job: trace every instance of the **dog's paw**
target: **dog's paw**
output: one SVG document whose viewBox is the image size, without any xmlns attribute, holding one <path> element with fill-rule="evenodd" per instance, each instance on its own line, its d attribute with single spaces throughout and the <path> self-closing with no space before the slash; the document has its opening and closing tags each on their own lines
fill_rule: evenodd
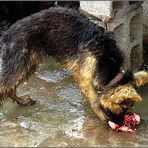
<svg viewBox="0 0 148 148">
<path fill-rule="evenodd" d="M 31 106 L 35 105 L 36 101 L 31 99 L 32 98 L 27 97 L 27 99 L 21 99 L 21 102 L 18 103 L 19 105 L 24 106 Z"/>
</svg>

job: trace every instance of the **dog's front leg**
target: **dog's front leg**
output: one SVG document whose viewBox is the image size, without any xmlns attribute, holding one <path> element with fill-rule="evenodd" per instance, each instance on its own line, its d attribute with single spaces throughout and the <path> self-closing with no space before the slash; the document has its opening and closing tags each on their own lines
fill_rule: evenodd
<svg viewBox="0 0 148 148">
<path fill-rule="evenodd" d="M 99 103 L 99 96 L 93 84 L 94 82 L 94 73 L 96 70 L 96 66 L 97 62 L 95 57 L 91 54 L 86 53 L 88 54 L 84 55 L 83 55 L 77 63 L 74 68 L 74 77 L 78 84 L 80 88 L 83 93 L 88 99 L 94 112 L 98 115 L 103 122 L 106 122 L 108 119 L 107 115 L 104 113 Z"/>
<path fill-rule="evenodd" d="M 92 81 L 88 79 L 85 77 L 79 79 L 79 83 L 78 83 L 80 88 L 83 93 L 88 99 L 91 105 L 91 107 L 96 114 L 98 115 L 103 122 L 106 122 L 108 119 L 107 115 L 104 113 L 100 105 L 99 96 L 96 92 L 92 84 Z"/>
</svg>

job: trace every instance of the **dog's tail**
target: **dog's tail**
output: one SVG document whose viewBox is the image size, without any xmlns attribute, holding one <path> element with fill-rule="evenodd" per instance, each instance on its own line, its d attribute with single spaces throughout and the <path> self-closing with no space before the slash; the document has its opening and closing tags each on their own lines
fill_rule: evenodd
<svg viewBox="0 0 148 148">
<path fill-rule="evenodd" d="M 134 81 L 133 82 L 136 87 L 144 86 L 144 85 L 148 84 L 148 72 L 144 71 L 140 71 L 135 73 L 134 74 L 133 79 Z"/>
</svg>

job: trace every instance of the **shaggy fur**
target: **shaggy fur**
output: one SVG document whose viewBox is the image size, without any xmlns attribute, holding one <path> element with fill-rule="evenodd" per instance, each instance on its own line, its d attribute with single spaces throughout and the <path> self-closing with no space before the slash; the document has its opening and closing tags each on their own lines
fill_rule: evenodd
<svg viewBox="0 0 148 148">
<path fill-rule="evenodd" d="M 101 96 L 97 91 L 107 92 L 112 86 L 117 85 L 119 81 L 122 85 L 128 82 L 126 78 L 121 71 L 121 67 L 124 61 L 124 57 L 122 51 L 118 48 L 111 32 L 107 32 L 101 27 L 95 24 L 90 20 L 83 14 L 78 11 L 73 10 L 64 8 L 51 8 L 38 13 L 37 13 L 18 21 L 8 29 L 2 37 L 1 57 L 0 74 L 0 101 L 2 101 L 8 97 L 12 99 L 18 103 L 23 105 L 35 103 L 29 99 L 23 100 L 16 96 L 16 89 L 19 84 L 25 80 L 36 70 L 36 66 L 40 63 L 43 56 L 45 55 L 54 57 L 63 67 L 73 69 L 74 77 L 78 84 L 81 90 L 85 95 L 88 99 L 93 109 L 100 118 L 105 122 L 109 117 L 103 108 L 107 109 L 114 113 L 121 113 L 121 109 L 117 110 L 112 109 L 113 105 L 106 105 L 107 101 L 101 101 L 102 105 L 100 106 L 98 101 Z M 116 103 L 118 103 L 125 100 L 127 96 L 126 97 L 122 97 Z M 133 98 L 133 101 L 140 101 L 139 95 L 137 100 Z M 115 102 L 111 98 L 111 102 Z M 110 83 L 109 87 L 106 85 Z M 109 94 L 107 98 L 110 96 Z"/>
</svg>

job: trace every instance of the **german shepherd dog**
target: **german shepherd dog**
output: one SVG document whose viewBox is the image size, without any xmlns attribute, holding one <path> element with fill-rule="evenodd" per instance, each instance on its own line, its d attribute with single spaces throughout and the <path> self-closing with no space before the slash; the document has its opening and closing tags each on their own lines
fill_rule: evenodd
<svg viewBox="0 0 148 148">
<path fill-rule="evenodd" d="M 60 63 L 62 67 L 71 69 L 73 71 L 74 77 L 81 90 L 89 101 L 93 110 L 100 118 L 104 122 L 118 118 L 125 114 L 129 108 L 133 105 L 134 102 L 138 102 L 142 100 L 138 93 L 136 92 L 135 88 L 148 83 L 148 73 L 143 71 L 135 73 L 123 71 L 122 66 L 124 62 L 124 54 L 118 47 L 112 33 L 97 25 L 82 12 L 70 9 L 57 7 L 58 8 L 51 8 L 37 13 L 18 21 L 9 28 L 1 37 L 0 68 L 0 101 L 3 102 L 6 98 L 10 98 L 14 101 L 21 105 L 33 105 L 35 101 L 28 99 L 19 98 L 16 94 L 17 86 L 35 72 L 37 66 L 41 61 L 44 56 L 50 56 L 55 58 Z"/>
</svg>

